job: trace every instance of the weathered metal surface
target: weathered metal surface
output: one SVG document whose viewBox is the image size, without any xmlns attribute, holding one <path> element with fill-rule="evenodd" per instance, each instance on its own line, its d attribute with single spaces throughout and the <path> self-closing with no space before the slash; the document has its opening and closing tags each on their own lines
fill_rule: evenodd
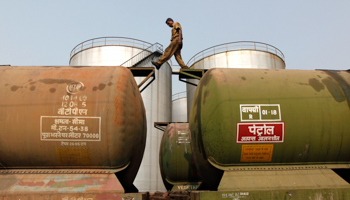
<svg viewBox="0 0 350 200">
<path fill-rule="evenodd" d="M 82 169 L 1 169 L 0 171 L 0 175 L 17 174 L 30 174 L 34 175 L 39 174 L 113 174 L 128 167 L 128 165 L 123 168 L 118 169 L 114 170 L 106 169 L 107 170 L 101 169 L 97 169 L 99 170 L 93 169 L 94 170 Z"/>
<path fill-rule="evenodd" d="M 78 193 L 63 194 L 61 193 L 53 193 L 51 194 L 29 195 L 0 195 L 0 200 L 148 200 L 148 193 L 139 193 L 117 194 L 112 194 L 106 193 L 102 194 L 98 194 L 84 193 L 86 194 Z"/>
<path fill-rule="evenodd" d="M 193 190 L 197 189 L 200 178 L 198 174 L 193 160 L 191 147 L 189 126 L 188 123 L 172 123 L 167 126 L 164 132 L 161 143 L 159 157 L 160 157 L 159 161 L 161 172 L 162 177 L 164 184 L 168 190 Z"/>
<path fill-rule="evenodd" d="M 68 170 L 66 174 L 57 174 L 54 169 L 51 173 L 45 174 L 38 174 L 40 173 L 30 174 L 23 173 L 21 174 L 17 173 L 1 174 L 0 177 L 0 195 L 41 195 L 45 194 L 66 193 L 88 193 L 92 194 L 117 193 L 124 193 L 124 190 L 114 173 L 84 173 L 83 174 L 81 170 L 79 174 L 69 174 Z"/>
<path fill-rule="evenodd" d="M 126 191 L 130 187 L 134 188 L 132 184 L 140 165 L 146 142 L 146 122 L 144 105 L 135 81 L 129 69 L 121 67 L 0 67 L 0 77 L 1 94 L 0 101 L 0 158 L 1 168 L 10 169 L 14 168 L 33 169 L 37 168 L 62 169 L 72 168 L 81 169 L 119 169 L 129 165 L 124 171 L 116 173 L 120 182 L 127 187 Z"/>
<path fill-rule="evenodd" d="M 317 189 L 340 188 L 346 188 L 350 189 L 350 184 L 344 180 L 334 172 L 330 169 L 311 169 L 307 170 L 287 170 L 265 171 L 225 171 L 217 191 L 226 191 L 238 189 L 241 191 L 268 190 L 293 189 Z"/>
<path fill-rule="evenodd" d="M 334 189 L 313 189 L 303 190 L 283 189 L 279 190 L 247 191 L 244 190 L 240 191 L 219 191 L 215 192 L 205 191 L 195 191 L 191 192 L 191 200 L 214 200 L 212 199 L 219 200 L 292 200 L 296 199 L 301 200 L 333 200 L 337 199 L 341 200 L 350 199 L 350 189 L 346 188 L 338 188 Z"/>
<path fill-rule="evenodd" d="M 325 164 L 350 164 L 350 158 L 350 122 L 350 111 L 348 101 L 350 74 L 345 71 L 334 71 L 332 76 L 323 71 L 281 70 L 255 69 L 212 69 L 207 72 L 201 80 L 197 88 L 191 111 L 190 124 L 193 155 L 198 170 L 208 188 L 216 189 L 220 181 L 223 171 L 238 166 L 302 165 Z"/>
<path fill-rule="evenodd" d="M 132 193 L 124 194 L 124 190 L 117 178 L 115 174 L 115 170 L 75 170 L 68 169 L 64 170 L 0 170 L 0 200 L 23 199 L 31 200 L 31 199 L 74 200 L 104 200 L 108 199 L 129 200 L 147 200 L 148 194 L 144 193 Z"/>
<path fill-rule="evenodd" d="M 155 194 L 150 194 L 149 199 L 150 200 L 189 200 L 190 198 L 190 194 L 189 192 L 185 192 L 178 191 L 174 192 L 164 192 L 166 193 L 158 192 L 153 193 Z"/>
<path fill-rule="evenodd" d="M 344 169 L 342 170 L 350 169 L 350 164 L 318 164 L 310 165 L 312 164 L 305 165 L 301 164 L 297 165 L 269 165 L 263 166 L 259 165 L 259 166 L 254 165 L 250 166 L 232 166 L 228 167 L 219 165 L 208 160 L 211 165 L 218 169 L 230 171 L 273 171 L 294 170 L 303 170 L 324 169 Z"/>
</svg>

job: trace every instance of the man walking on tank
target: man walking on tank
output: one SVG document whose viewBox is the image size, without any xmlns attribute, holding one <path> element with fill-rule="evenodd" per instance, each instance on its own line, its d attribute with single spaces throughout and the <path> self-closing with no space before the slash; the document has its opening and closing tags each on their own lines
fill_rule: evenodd
<svg viewBox="0 0 350 200">
<path fill-rule="evenodd" d="M 166 24 L 170 27 L 172 27 L 171 42 L 169 46 L 165 49 L 164 53 L 159 59 L 157 62 L 151 61 L 154 66 L 159 70 L 162 64 L 170 59 L 172 55 L 174 55 L 176 60 L 182 69 L 188 69 L 188 68 L 184 63 L 181 57 L 181 50 L 183 45 L 182 42 L 183 38 L 182 34 L 182 30 L 181 26 L 178 22 L 174 22 L 171 18 L 166 19 Z"/>
</svg>

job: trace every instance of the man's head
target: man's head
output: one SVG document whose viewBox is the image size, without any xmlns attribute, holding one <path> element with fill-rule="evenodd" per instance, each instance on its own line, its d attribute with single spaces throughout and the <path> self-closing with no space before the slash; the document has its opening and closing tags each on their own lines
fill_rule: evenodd
<svg viewBox="0 0 350 200">
<path fill-rule="evenodd" d="M 166 23 L 169 27 L 173 27 L 173 22 L 174 24 L 173 19 L 169 18 L 168 18 L 167 17 Z"/>
</svg>

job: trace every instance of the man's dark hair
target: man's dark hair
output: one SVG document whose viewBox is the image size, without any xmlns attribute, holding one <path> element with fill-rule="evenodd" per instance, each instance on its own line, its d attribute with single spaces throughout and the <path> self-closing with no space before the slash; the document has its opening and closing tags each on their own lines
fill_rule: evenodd
<svg viewBox="0 0 350 200">
<path fill-rule="evenodd" d="M 171 18 L 167 18 L 166 22 L 164 23 L 167 23 L 169 21 L 173 21 L 173 19 Z"/>
</svg>

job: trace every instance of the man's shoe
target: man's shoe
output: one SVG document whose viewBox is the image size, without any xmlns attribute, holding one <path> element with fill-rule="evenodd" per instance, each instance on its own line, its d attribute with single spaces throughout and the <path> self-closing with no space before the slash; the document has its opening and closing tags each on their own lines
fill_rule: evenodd
<svg viewBox="0 0 350 200">
<path fill-rule="evenodd" d="M 160 70 L 158 69 L 162 66 L 157 63 L 158 62 L 151 61 L 151 63 L 155 66 L 157 70 Z"/>
</svg>

